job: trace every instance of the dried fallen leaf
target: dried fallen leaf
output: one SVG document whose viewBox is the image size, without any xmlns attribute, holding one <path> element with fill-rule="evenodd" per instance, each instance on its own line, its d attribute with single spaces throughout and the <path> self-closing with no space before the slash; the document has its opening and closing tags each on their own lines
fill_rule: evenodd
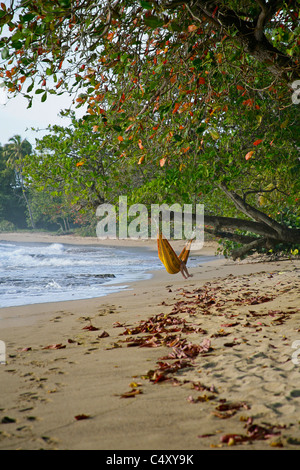
<svg viewBox="0 0 300 470">
<path fill-rule="evenodd" d="M 222 436 L 221 436 L 220 440 L 222 443 L 226 443 L 232 445 L 236 443 L 241 443 L 246 441 L 250 439 L 245 435 L 239 434 L 226 434 Z"/>
<path fill-rule="evenodd" d="M 52 349 L 50 350 L 61 349 L 66 348 L 66 345 L 61 344 L 63 343 L 59 343 L 57 344 L 52 344 L 45 347 L 42 349 Z"/>
<path fill-rule="evenodd" d="M 138 389 L 133 389 L 129 391 L 124 393 L 125 394 L 120 395 L 120 398 L 131 398 L 135 397 L 135 396 L 143 393 L 142 390 Z"/>
<path fill-rule="evenodd" d="M 103 338 L 111 336 L 108 334 L 110 333 L 108 333 L 105 331 L 104 331 L 99 335 L 98 334 L 97 338 Z"/>
<path fill-rule="evenodd" d="M 89 330 L 90 331 L 96 331 L 100 329 L 96 327 L 95 327 L 91 324 L 87 326 L 82 328 L 83 329 Z"/>
<path fill-rule="evenodd" d="M 199 395 L 198 397 L 194 398 L 191 396 L 188 397 L 187 401 L 190 403 L 207 402 L 212 400 L 216 398 L 216 396 L 211 394 L 212 395 L 203 394 L 205 395 Z"/>
<path fill-rule="evenodd" d="M 221 412 L 217 411 L 213 411 L 212 414 L 216 417 L 222 419 L 227 419 L 235 415 L 236 414 L 236 410 L 226 410 L 228 411 Z"/>
</svg>

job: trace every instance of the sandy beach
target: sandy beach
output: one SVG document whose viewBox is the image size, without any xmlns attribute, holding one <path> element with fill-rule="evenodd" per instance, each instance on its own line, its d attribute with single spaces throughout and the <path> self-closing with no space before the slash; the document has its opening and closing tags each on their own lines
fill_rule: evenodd
<svg viewBox="0 0 300 470">
<path fill-rule="evenodd" d="M 300 450 L 300 259 L 267 259 L 252 257 L 237 262 L 220 258 L 191 269 L 192 277 L 185 281 L 180 274 L 171 276 L 166 271 L 154 272 L 150 280 L 132 283 L 129 289 L 104 297 L 80 301 L 58 302 L 0 309 L 1 326 L 0 339 L 6 346 L 6 364 L 0 364 L 0 450 L 80 450 L 209 450 L 213 449 L 248 450 Z M 129 246 L 138 249 L 156 249 L 155 241 L 113 240 L 100 241 L 96 239 L 67 236 L 54 237 L 48 234 L 16 233 L 0 235 L 0 241 L 36 241 L 48 243 L 105 244 L 112 246 Z M 214 255 L 216 247 L 213 243 L 206 243 L 200 253 Z M 174 247 L 179 250 L 183 243 L 175 242 Z"/>
</svg>

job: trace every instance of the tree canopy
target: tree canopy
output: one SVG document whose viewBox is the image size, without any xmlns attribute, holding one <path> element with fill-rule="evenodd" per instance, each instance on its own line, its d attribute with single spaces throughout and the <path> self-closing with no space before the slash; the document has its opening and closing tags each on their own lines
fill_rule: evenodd
<svg viewBox="0 0 300 470">
<path fill-rule="evenodd" d="M 77 122 L 73 115 L 70 129 L 52 128 L 50 135 L 41 140 L 34 154 L 25 163 L 26 172 L 37 186 L 65 189 L 77 196 L 81 185 L 83 206 L 95 206 L 126 191 L 134 202 L 200 202 L 205 204 L 206 230 L 246 245 L 233 254 L 239 256 L 253 248 L 281 243 L 300 244 L 299 219 L 300 168 L 299 155 L 299 115 L 298 90 L 300 83 L 298 1 L 261 0 L 196 1 L 132 1 L 122 0 L 95 2 L 91 0 L 22 0 L 0 8 L 1 48 L 0 76 L 12 95 L 23 94 L 31 105 L 33 96 L 39 96 L 45 103 L 49 94 L 71 93 L 74 98 L 74 107 L 86 107 L 86 116 Z"/>
</svg>

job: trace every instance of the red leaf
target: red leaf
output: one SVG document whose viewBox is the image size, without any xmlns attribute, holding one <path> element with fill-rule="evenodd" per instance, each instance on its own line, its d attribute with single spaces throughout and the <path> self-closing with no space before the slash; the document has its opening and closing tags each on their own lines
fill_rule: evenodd
<svg viewBox="0 0 300 470">
<path fill-rule="evenodd" d="M 251 107 L 253 104 L 253 100 L 251 99 L 247 99 L 249 100 L 244 100 L 243 103 L 243 105 Z"/>
<path fill-rule="evenodd" d="M 214 18 L 216 13 L 218 9 L 218 6 L 216 6 L 212 14 L 212 18 Z"/>
<path fill-rule="evenodd" d="M 176 103 L 173 110 L 172 114 L 175 114 L 179 108 L 180 107 L 180 103 Z"/>
<path fill-rule="evenodd" d="M 255 146 L 259 145 L 262 141 L 262 139 L 260 139 L 256 140 L 253 144 Z"/>
</svg>

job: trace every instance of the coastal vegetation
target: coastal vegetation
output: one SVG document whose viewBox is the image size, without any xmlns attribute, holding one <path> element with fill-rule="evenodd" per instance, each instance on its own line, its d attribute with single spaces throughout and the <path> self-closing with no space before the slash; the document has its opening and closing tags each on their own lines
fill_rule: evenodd
<svg viewBox="0 0 300 470">
<path fill-rule="evenodd" d="M 14 162 L 25 185 L 17 188 L 25 196 L 24 186 L 31 192 L 31 205 L 24 199 L 31 225 L 35 223 L 34 215 L 43 211 L 45 218 L 59 210 L 62 229 L 67 230 L 69 221 L 81 217 L 93 220 L 97 205 L 105 202 L 116 203 L 120 195 L 127 195 L 129 203 L 205 204 L 205 232 L 220 239 L 225 254 L 238 258 L 256 250 L 271 251 L 284 248 L 296 254 L 300 244 L 300 205 L 299 114 L 300 106 L 299 23 L 297 2 L 293 0 L 201 1 L 186 2 L 177 0 L 135 1 L 120 0 L 97 2 L 90 0 L 38 0 L 24 0 L 0 5 L 1 50 L 0 77 L 12 96 L 20 94 L 26 97 L 30 107 L 34 96 L 40 96 L 46 107 L 48 95 L 68 93 L 73 96 L 73 109 L 61 112 L 70 119 L 70 126 L 52 126 L 47 135 L 37 141 L 36 147 Z M 76 115 L 77 108 L 84 109 L 84 117 L 79 119 Z"/>
</svg>

